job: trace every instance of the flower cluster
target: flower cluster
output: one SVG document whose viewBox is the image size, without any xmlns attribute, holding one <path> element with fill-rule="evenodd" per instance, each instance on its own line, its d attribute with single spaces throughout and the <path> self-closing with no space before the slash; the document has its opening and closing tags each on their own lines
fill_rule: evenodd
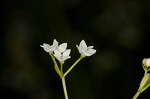
<svg viewBox="0 0 150 99">
<path fill-rule="evenodd" d="M 71 49 L 66 49 L 67 47 L 67 43 L 64 43 L 62 44 L 57 47 L 56 48 L 54 51 L 54 56 L 61 62 L 66 60 L 72 57 L 69 56 L 69 55 L 71 51 Z"/>
<path fill-rule="evenodd" d="M 94 55 L 92 54 L 96 53 L 96 50 L 92 48 L 94 47 L 92 46 L 87 47 L 86 43 L 83 39 L 80 43 L 78 47 L 78 45 L 76 45 L 78 50 L 81 55 L 80 56 L 70 67 L 66 72 L 64 72 L 63 67 L 64 61 L 72 57 L 70 55 L 71 49 L 67 49 L 67 43 L 63 43 L 59 45 L 57 41 L 56 40 L 55 38 L 53 41 L 53 44 L 51 45 L 45 43 L 42 45 L 40 45 L 45 51 L 49 53 L 54 63 L 54 67 L 57 73 L 60 77 L 62 80 L 62 84 L 63 86 L 65 99 L 68 99 L 67 89 L 66 87 L 65 78 L 68 73 L 75 67 L 78 62 L 84 58 L 84 57 Z M 57 59 L 59 61 L 60 65 L 58 65 L 56 60 L 54 59 Z"/>
<path fill-rule="evenodd" d="M 68 59 L 72 57 L 70 55 L 71 49 L 67 49 L 67 43 L 63 43 L 59 45 L 58 44 L 58 43 L 55 38 L 52 45 L 50 45 L 45 43 L 42 45 L 40 45 L 45 51 L 49 53 L 53 53 L 54 51 L 54 54 L 53 54 L 55 58 L 59 60 L 61 62 L 63 62 Z M 83 40 L 82 40 L 79 45 L 80 46 L 76 45 L 79 52 L 82 56 L 90 56 L 94 54 L 95 52 L 96 54 L 96 50 L 92 48 L 94 47 L 92 46 L 87 47 L 86 42 Z"/>
</svg>

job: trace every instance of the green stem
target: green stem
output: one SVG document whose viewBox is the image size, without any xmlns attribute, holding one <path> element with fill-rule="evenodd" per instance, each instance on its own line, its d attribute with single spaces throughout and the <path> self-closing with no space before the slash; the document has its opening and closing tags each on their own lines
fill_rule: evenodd
<svg viewBox="0 0 150 99">
<path fill-rule="evenodd" d="M 81 59 L 85 57 L 86 56 L 81 55 L 80 57 L 69 69 L 64 73 L 64 77 L 70 72 Z"/>
<path fill-rule="evenodd" d="M 137 99 L 137 98 L 140 94 L 140 92 L 138 90 L 132 99 Z"/>
<path fill-rule="evenodd" d="M 68 95 L 66 86 L 65 77 L 63 75 L 62 79 L 62 83 L 64 92 L 65 99 L 68 99 Z"/>
<path fill-rule="evenodd" d="M 54 54 L 50 52 L 49 54 L 51 57 L 54 63 L 54 64 L 58 64 L 57 63 L 53 55 Z"/>
<path fill-rule="evenodd" d="M 63 77 L 63 62 L 60 62 L 60 67 L 61 77 Z"/>
<path fill-rule="evenodd" d="M 61 77 L 61 72 L 55 59 L 52 54 L 53 53 L 49 53 L 49 54 L 51 57 L 54 63 L 54 67 L 59 76 Z"/>
</svg>

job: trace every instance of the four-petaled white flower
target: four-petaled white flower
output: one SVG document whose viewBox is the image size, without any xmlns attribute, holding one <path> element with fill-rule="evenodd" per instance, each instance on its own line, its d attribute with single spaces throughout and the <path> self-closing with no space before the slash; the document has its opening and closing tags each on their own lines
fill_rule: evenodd
<svg viewBox="0 0 150 99">
<path fill-rule="evenodd" d="M 44 43 L 43 45 L 39 45 L 47 52 L 53 52 L 56 48 L 58 45 L 58 41 L 57 43 L 56 39 L 53 40 L 53 45 L 49 46 L 51 45 Z"/>
<path fill-rule="evenodd" d="M 144 66 L 150 67 L 150 58 L 144 58 L 142 62 Z"/>
<path fill-rule="evenodd" d="M 94 47 L 92 46 L 87 47 L 86 42 L 83 40 L 82 40 L 79 45 L 80 46 L 76 45 L 78 50 L 81 55 L 90 56 L 94 54 L 95 52 L 96 54 L 96 50 L 92 48 Z"/>
<path fill-rule="evenodd" d="M 71 58 L 69 55 L 71 51 L 71 49 L 66 49 L 67 47 L 67 43 L 63 43 L 57 47 L 54 51 L 54 56 L 60 61 L 58 62 L 63 62 L 68 59 Z"/>
</svg>

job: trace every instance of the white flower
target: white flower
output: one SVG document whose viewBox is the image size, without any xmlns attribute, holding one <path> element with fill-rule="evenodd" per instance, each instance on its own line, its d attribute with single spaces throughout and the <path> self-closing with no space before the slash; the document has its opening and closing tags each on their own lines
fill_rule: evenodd
<svg viewBox="0 0 150 99">
<path fill-rule="evenodd" d="M 41 47 L 47 52 L 53 52 L 56 48 L 58 46 L 58 42 L 54 39 L 53 41 L 53 45 L 49 46 L 51 45 L 45 43 L 42 45 L 39 46 Z"/>
<path fill-rule="evenodd" d="M 150 58 L 144 58 L 142 62 L 143 64 L 144 65 L 148 67 L 150 66 Z"/>
<path fill-rule="evenodd" d="M 70 49 L 66 49 L 67 47 L 67 43 L 63 43 L 57 47 L 54 51 L 54 56 L 61 62 L 63 62 L 68 59 L 71 58 L 69 55 L 71 51 Z"/>
<path fill-rule="evenodd" d="M 80 54 L 82 54 L 86 56 L 90 56 L 94 54 L 95 52 L 96 54 L 96 50 L 92 48 L 94 47 L 92 46 L 87 47 L 86 42 L 83 40 L 82 40 L 79 45 L 80 46 L 76 45 L 78 50 Z"/>
</svg>

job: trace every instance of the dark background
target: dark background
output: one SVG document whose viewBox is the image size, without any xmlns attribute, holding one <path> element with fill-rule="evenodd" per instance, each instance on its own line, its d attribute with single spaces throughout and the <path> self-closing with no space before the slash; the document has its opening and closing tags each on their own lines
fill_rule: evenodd
<svg viewBox="0 0 150 99">
<path fill-rule="evenodd" d="M 80 55 L 76 47 L 83 38 L 87 43 L 87 45 L 94 45 L 94 47 L 98 52 L 91 57 L 87 57 L 80 62 L 66 78 L 69 97 L 71 99 L 131 99 L 137 90 L 144 73 L 141 65 L 143 58 L 150 57 L 150 34 L 149 36 L 150 28 L 150 0 L 2 0 L 0 4 L 1 6 L 1 33 L 0 40 L 1 44 L 0 61 L 0 99 L 64 99 L 63 88 L 62 90 L 61 80 L 54 70 L 52 61 L 50 57 L 40 46 L 41 44 L 46 43 L 52 44 L 53 39 L 57 39 L 61 43 L 67 42 L 68 46 L 71 50 L 71 59 L 67 60 L 64 65 L 65 70 L 70 67 Z M 139 96 L 139 99 L 150 99 L 150 89 L 148 89 Z"/>
</svg>

